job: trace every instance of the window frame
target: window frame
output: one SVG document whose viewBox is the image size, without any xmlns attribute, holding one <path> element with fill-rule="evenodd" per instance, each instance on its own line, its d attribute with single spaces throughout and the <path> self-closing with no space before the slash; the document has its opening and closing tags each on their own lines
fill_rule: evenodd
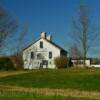
<svg viewBox="0 0 100 100">
<path fill-rule="evenodd" d="M 49 59 L 52 59 L 52 55 L 53 57 L 51 50 L 49 53 Z"/>
<path fill-rule="evenodd" d="M 40 41 L 40 48 L 43 48 L 43 43 L 44 42 Z"/>
<path fill-rule="evenodd" d="M 34 52 L 32 50 L 30 57 L 32 59 L 34 59 Z"/>
</svg>

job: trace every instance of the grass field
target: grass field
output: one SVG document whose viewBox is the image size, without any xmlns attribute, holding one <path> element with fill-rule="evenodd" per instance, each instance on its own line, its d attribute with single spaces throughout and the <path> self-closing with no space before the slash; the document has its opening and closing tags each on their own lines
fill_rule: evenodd
<svg viewBox="0 0 100 100">
<path fill-rule="evenodd" d="M 21 86 L 25 87 L 42 88 L 64 88 L 62 89 L 69 88 L 83 90 L 94 91 L 92 90 L 96 91 L 100 91 L 100 69 L 68 69 L 64 70 L 64 69 L 62 70 L 35 70 L 28 73 L 24 73 L 10 76 L 2 77 L 0 79 L 0 84 L 7 85 Z"/>
<path fill-rule="evenodd" d="M 98 68 L 92 68 L 88 69 L 82 68 L 70 68 L 66 69 L 52 70 L 47 69 L 43 70 L 37 70 L 17 72 L 0 72 L 0 91 L 3 91 L 3 96 L 1 92 L 0 96 L 0 100 L 13 100 L 14 97 L 14 95 L 18 94 L 16 95 L 19 96 L 15 98 L 19 98 L 18 100 L 22 100 L 22 98 L 26 100 L 29 100 L 26 98 L 30 98 L 30 100 L 94 100 L 99 98 L 99 100 L 100 100 L 100 69 Z M 9 95 L 9 97 L 6 96 L 11 92 L 7 92 L 9 91 L 12 91 L 13 89 L 13 95 Z M 44 90 L 45 92 L 44 94 L 40 95 L 40 89 L 42 89 L 42 93 Z M 35 94 L 34 89 L 38 89 L 39 91 L 37 94 Z M 24 92 L 23 91 L 27 91 L 23 94 L 22 95 L 20 94 Z M 29 92 L 31 88 L 31 92 L 29 94 L 28 90 Z M 54 96 L 58 94 L 59 96 Z M 48 91 L 45 91 L 45 90 L 46 89 Z M 14 99 L 15 100 L 17 100 L 18 99 Z M 48 92 L 48 94 L 46 93 L 47 92 Z M 18 91 L 19 89 L 20 91 Z M 18 92 L 22 92 L 20 93 Z M 65 95 L 62 95 L 63 94 Z"/>
</svg>

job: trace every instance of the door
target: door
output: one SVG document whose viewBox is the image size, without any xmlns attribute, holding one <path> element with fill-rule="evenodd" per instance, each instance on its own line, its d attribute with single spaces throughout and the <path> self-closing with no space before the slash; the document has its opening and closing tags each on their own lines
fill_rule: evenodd
<svg viewBox="0 0 100 100">
<path fill-rule="evenodd" d="M 43 68 L 48 68 L 48 61 L 47 60 L 43 60 L 42 62 L 43 66 Z"/>
</svg>

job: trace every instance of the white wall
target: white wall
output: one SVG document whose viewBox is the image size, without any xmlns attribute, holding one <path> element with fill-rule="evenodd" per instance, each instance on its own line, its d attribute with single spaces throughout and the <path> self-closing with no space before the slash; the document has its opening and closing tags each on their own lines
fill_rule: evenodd
<svg viewBox="0 0 100 100">
<path fill-rule="evenodd" d="M 55 68 L 54 59 L 55 57 L 60 56 L 60 49 L 51 44 L 44 39 L 41 39 L 34 44 L 30 46 L 30 47 L 23 51 L 23 56 L 24 64 L 24 68 L 29 69 L 31 69 L 38 68 L 39 64 L 37 64 L 41 62 L 38 60 L 36 60 L 36 58 L 32 60 L 31 58 L 30 60 L 30 54 L 32 51 L 35 52 L 35 55 L 39 54 L 37 53 L 42 53 L 44 57 L 45 60 L 48 60 L 48 68 Z M 49 52 L 52 52 L 52 59 L 49 59 Z M 40 48 L 40 41 L 43 42 L 43 48 Z"/>
<path fill-rule="evenodd" d="M 82 66 L 83 66 L 83 60 L 79 59 L 81 60 L 77 59 L 79 60 L 72 60 L 72 61 L 75 66 L 75 63 L 80 62 L 82 63 L 77 65 Z M 90 66 L 90 59 L 86 60 L 85 61 L 86 66 Z"/>
<path fill-rule="evenodd" d="M 100 67 L 100 63 L 99 65 L 92 65 L 89 67 Z"/>
</svg>

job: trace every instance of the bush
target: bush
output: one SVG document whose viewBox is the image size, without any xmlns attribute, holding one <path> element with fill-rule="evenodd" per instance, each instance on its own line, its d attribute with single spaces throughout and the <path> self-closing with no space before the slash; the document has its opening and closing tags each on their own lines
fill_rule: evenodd
<svg viewBox="0 0 100 100">
<path fill-rule="evenodd" d="M 69 58 L 68 61 L 68 67 L 73 67 L 73 61 L 72 63 L 71 58 Z"/>
<path fill-rule="evenodd" d="M 57 68 L 66 68 L 67 66 L 67 58 L 64 56 L 60 56 L 62 57 L 56 57 L 54 61 L 55 61 L 55 64 Z"/>
<path fill-rule="evenodd" d="M 23 61 L 21 56 L 17 55 L 12 55 L 14 56 L 10 56 L 10 59 L 14 65 L 14 67 L 18 70 L 23 69 Z"/>
<path fill-rule="evenodd" d="M 5 57 L 1 58 L 0 59 L 0 70 L 14 70 L 15 69 L 13 64 L 11 60 L 9 58 Z"/>
</svg>

